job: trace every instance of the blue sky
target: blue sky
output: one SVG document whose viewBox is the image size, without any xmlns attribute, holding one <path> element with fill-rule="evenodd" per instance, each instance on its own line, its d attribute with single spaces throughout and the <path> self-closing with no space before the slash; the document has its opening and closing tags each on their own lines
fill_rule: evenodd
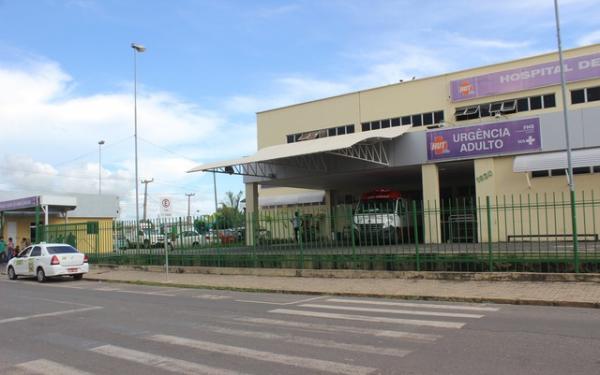
<svg viewBox="0 0 600 375">
<path fill-rule="evenodd" d="M 301 1 L 188 1 L 0 0 L 0 129 L 4 135 L 0 155 L 3 167 L 0 190 L 22 193 L 43 191 L 62 192 L 97 192 L 97 140 L 104 139 L 102 174 L 104 191 L 120 195 L 125 217 L 133 214 L 133 152 L 132 51 L 129 45 L 134 41 L 146 45 L 147 52 L 138 56 L 139 92 L 140 177 L 154 177 L 157 181 L 150 186 L 150 210 L 155 213 L 160 196 L 172 196 L 176 213 L 185 213 L 184 192 L 195 192 L 193 208 L 205 214 L 213 208 L 211 175 L 185 174 L 187 168 L 208 161 L 238 157 L 256 150 L 255 112 L 266 109 L 418 77 L 422 77 L 547 52 L 556 48 L 552 0 L 459 1 L 361 1 L 343 0 Z M 594 0 L 564 0 L 560 1 L 564 48 L 600 42 L 600 10 Z M 243 188 L 240 177 L 218 176 L 219 199 L 226 190 L 238 191 Z"/>
</svg>

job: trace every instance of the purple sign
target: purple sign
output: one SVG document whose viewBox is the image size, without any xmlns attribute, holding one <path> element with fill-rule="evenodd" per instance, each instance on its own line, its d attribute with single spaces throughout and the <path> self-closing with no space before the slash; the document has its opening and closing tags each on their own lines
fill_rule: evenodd
<svg viewBox="0 0 600 375">
<path fill-rule="evenodd" d="M 13 200 L 8 201 L 0 202 L 0 211 L 7 211 L 35 207 L 39 204 L 39 199 L 38 195 L 33 197 L 30 197 Z"/>
<path fill-rule="evenodd" d="M 482 125 L 461 127 L 427 132 L 427 142 L 428 160 L 438 160 L 460 158 L 488 155 L 514 153 L 536 151 L 541 149 L 541 140 L 539 118 L 528 119 Z"/>
<path fill-rule="evenodd" d="M 541 64 L 472 77 L 451 81 L 451 98 L 453 102 L 514 92 L 547 86 L 560 84 L 560 66 L 557 60 L 549 63 Z M 600 77 L 600 53 L 564 59 L 564 69 L 566 81 L 570 82 L 596 78 Z"/>
</svg>

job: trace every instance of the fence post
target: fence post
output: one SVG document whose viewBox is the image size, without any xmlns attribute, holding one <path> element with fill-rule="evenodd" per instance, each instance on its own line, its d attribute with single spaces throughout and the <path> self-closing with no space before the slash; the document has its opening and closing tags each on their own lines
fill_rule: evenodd
<svg viewBox="0 0 600 375">
<path fill-rule="evenodd" d="M 355 269 L 356 267 L 356 255 L 355 234 L 353 217 L 352 208 L 349 208 L 348 210 L 350 225 L 350 237 L 352 249 L 352 253 L 351 258 L 352 260 L 351 265 L 352 263 L 352 268 Z"/>
<path fill-rule="evenodd" d="M 571 189 L 570 194 L 570 199 L 571 209 L 572 223 L 573 241 L 574 261 L 575 273 L 579 273 L 579 246 L 577 228 L 577 222 L 576 203 L 575 198 L 576 200 L 575 191 Z M 585 209 L 584 214 L 585 216 Z"/>
<path fill-rule="evenodd" d="M 300 265 L 299 269 L 303 269 L 304 267 L 304 248 L 303 244 L 304 224 L 304 220 L 300 220 L 300 222 L 298 234 L 298 240 L 300 248 L 300 255 L 299 262 L 300 260 Z"/>
<path fill-rule="evenodd" d="M 416 270 L 420 272 L 420 263 L 419 242 L 418 236 L 417 217 L 417 209 L 416 202 L 414 199 L 412 202 L 412 214 L 413 228 L 415 244 L 416 266 Z"/>
<path fill-rule="evenodd" d="M 490 272 L 493 272 L 494 268 L 493 264 L 492 239 L 492 231 L 491 210 L 490 197 L 486 195 L 486 202 L 487 224 L 488 247 L 488 261 L 489 265 L 488 268 Z"/>
</svg>

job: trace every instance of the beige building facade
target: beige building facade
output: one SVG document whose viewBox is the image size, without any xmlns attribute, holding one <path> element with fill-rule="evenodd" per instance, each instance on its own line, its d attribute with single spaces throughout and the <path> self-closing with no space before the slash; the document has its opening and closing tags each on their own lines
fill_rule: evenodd
<svg viewBox="0 0 600 375">
<path fill-rule="evenodd" d="M 569 233 L 570 216 L 556 210 L 556 205 L 569 200 L 566 170 L 565 136 L 558 54 L 550 53 L 426 78 L 417 79 L 257 113 L 258 153 L 250 157 L 199 166 L 191 171 L 212 171 L 245 175 L 247 207 L 249 213 L 275 212 L 279 209 L 321 210 L 327 216 L 353 209 L 363 193 L 375 189 L 386 188 L 401 192 L 406 199 L 417 201 L 421 212 L 419 219 L 424 242 L 436 243 L 448 241 L 448 233 L 442 229 L 449 218 L 443 212 L 448 205 L 474 201 L 473 221 L 476 228 L 474 241 L 510 241 L 509 237 L 552 229 L 554 233 Z M 577 199 L 594 200 L 600 196 L 600 43 L 565 51 L 566 101 L 571 142 Z M 349 222 L 325 220 L 327 237 L 352 226 L 350 213 Z M 590 217 L 600 218 L 595 205 L 587 209 L 585 203 L 579 210 L 583 221 Z M 586 223 L 580 226 L 582 233 L 598 231 L 596 224 Z M 542 202 L 553 202 L 554 212 L 540 212 Z M 525 205 L 537 204 L 535 216 L 521 209 Z M 494 208 L 493 215 L 482 215 L 480 210 L 487 205 Z M 485 230 L 488 219 L 494 222 L 494 230 L 490 233 Z M 508 219 L 508 204 L 513 208 Z"/>
</svg>

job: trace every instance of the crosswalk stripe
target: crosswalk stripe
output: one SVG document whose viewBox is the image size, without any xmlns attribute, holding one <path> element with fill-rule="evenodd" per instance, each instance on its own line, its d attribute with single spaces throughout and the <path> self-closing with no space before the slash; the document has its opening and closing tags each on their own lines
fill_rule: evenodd
<svg viewBox="0 0 600 375">
<path fill-rule="evenodd" d="M 384 330 L 361 328 L 346 326 L 320 324 L 318 323 L 309 323 L 261 318 L 250 318 L 244 317 L 242 318 L 234 318 L 234 320 L 242 322 L 251 323 L 271 325 L 276 325 L 318 331 L 350 333 L 364 335 L 370 335 L 378 337 L 382 337 L 397 338 L 420 341 L 432 342 L 442 337 L 441 335 L 415 333 L 409 332 L 390 330 Z"/>
<path fill-rule="evenodd" d="M 10 318 L 2 319 L 0 320 L 0 324 L 10 323 L 14 322 L 47 317 L 60 316 L 68 314 L 78 313 L 96 310 L 104 308 L 100 306 L 91 306 L 85 308 L 73 309 L 58 311 L 49 313 L 45 313 L 37 314 L 26 316 L 22 316 Z"/>
<path fill-rule="evenodd" d="M 146 338 L 154 341 L 164 343 L 183 346 L 209 352 L 231 355 L 275 363 L 305 368 L 318 371 L 340 374 L 357 375 L 365 375 L 374 372 L 375 368 L 352 365 L 336 362 L 274 353 L 221 344 L 166 335 L 153 335 Z"/>
<path fill-rule="evenodd" d="M 343 303 L 364 304 L 379 305 L 388 306 L 411 307 L 437 309 L 459 310 L 472 311 L 487 311 L 492 312 L 499 311 L 499 308 L 493 307 L 482 307 L 476 306 L 456 305 L 434 304 L 422 304 L 418 303 L 398 302 L 378 301 L 366 300 L 357 300 L 337 298 L 326 299 L 329 302 Z"/>
<path fill-rule="evenodd" d="M 412 351 L 393 348 L 379 347 L 368 345 L 342 343 L 332 340 L 325 340 L 291 335 L 289 334 L 283 335 L 272 333 L 241 330 L 212 326 L 203 326 L 203 328 L 219 334 L 255 338 L 269 340 L 277 340 L 289 343 L 298 344 L 317 347 L 330 348 L 374 354 L 385 355 L 389 356 L 404 357 Z"/>
<path fill-rule="evenodd" d="M 463 327 L 466 323 L 457 322 L 437 321 L 406 319 L 379 317 L 349 314 L 329 313 L 287 309 L 275 309 L 268 312 L 273 313 L 292 315 L 336 319 L 371 322 L 401 324 L 407 325 L 424 326 L 442 328 L 459 329 Z"/>
<path fill-rule="evenodd" d="M 92 373 L 87 372 L 79 370 L 75 368 L 64 365 L 51 361 L 44 359 L 39 359 L 15 365 L 15 368 L 26 371 L 29 374 L 39 374 L 44 375 L 49 374 L 72 375 L 92 375 Z"/>
<path fill-rule="evenodd" d="M 109 345 L 102 346 L 90 349 L 91 351 L 105 355 L 157 368 L 167 371 L 177 373 L 193 375 L 203 374 L 210 375 L 237 375 L 242 373 L 225 369 L 217 368 L 177 359 L 134 350 L 122 347 Z"/>
<path fill-rule="evenodd" d="M 430 316 L 462 318 L 480 318 L 485 315 L 474 314 L 439 312 L 435 312 L 416 310 L 405 310 L 393 309 L 373 308 L 359 307 L 347 306 L 327 305 L 319 304 L 303 304 L 299 307 L 304 307 L 324 309 L 343 310 L 365 312 L 385 313 Z"/>
</svg>

